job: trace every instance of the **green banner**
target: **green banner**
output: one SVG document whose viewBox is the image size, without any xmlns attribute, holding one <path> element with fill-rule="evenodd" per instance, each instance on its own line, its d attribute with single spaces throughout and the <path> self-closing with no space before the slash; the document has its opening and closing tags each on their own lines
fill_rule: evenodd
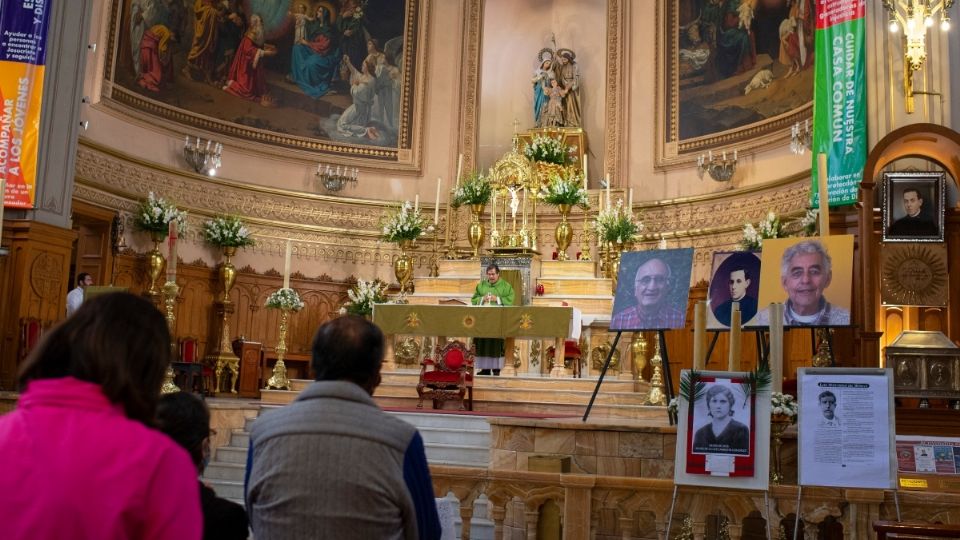
<svg viewBox="0 0 960 540">
<path fill-rule="evenodd" d="M 861 0 L 817 0 L 817 27 L 815 35 L 815 73 L 813 150 L 812 169 L 813 186 L 811 190 L 812 207 L 819 207 L 817 154 L 827 154 L 827 180 L 829 207 L 855 203 L 867 155 L 866 111 L 867 107 L 865 52 L 865 2 Z"/>
</svg>

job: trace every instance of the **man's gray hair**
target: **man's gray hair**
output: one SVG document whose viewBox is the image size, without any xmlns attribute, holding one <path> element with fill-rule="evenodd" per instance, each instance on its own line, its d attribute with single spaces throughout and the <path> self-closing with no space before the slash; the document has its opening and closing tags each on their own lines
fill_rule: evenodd
<svg viewBox="0 0 960 540">
<path fill-rule="evenodd" d="M 783 254 L 781 264 L 781 278 L 788 275 L 791 262 L 794 257 L 798 255 L 809 254 L 819 254 L 822 260 L 824 272 L 829 276 L 832 272 L 832 261 L 830 256 L 826 250 L 819 241 L 811 241 L 809 240 L 798 243 L 787 248 Z"/>
</svg>

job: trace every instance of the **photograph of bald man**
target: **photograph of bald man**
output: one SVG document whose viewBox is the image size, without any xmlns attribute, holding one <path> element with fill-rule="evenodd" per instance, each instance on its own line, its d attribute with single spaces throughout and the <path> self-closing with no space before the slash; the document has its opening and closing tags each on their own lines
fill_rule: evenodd
<svg viewBox="0 0 960 540">
<path fill-rule="evenodd" d="M 614 312 L 610 326 L 610 330 L 644 330 L 684 328 L 692 259 L 692 248 L 681 249 L 623 253 L 614 304 Z"/>
</svg>

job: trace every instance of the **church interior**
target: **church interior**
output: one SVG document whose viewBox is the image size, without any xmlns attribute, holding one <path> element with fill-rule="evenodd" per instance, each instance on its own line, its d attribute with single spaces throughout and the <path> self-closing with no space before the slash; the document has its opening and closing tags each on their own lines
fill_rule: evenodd
<svg viewBox="0 0 960 540">
<path fill-rule="evenodd" d="M 952 0 L 826 1 L 861 6 L 859 56 L 822 38 L 815 0 L 223 0 L 72 0 L 50 3 L 44 67 L 34 100 L 33 157 L 20 177 L 6 176 L 0 256 L 0 413 L 16 409 L 18 369 L 43 336 L 67 317 L 68 295 L 87 273 L 86 296 L 122 289 L 148 298 L 170 323 L 172 364 L 164 387 L 202 394 L 211 410 L 214 456 L 203 478 L 220 496 L 242 502 L 249 425 L 262 411 L 287 405 L 311 382 L 311 340 L 319 325 L 348 313 L 366 316 L 383 329 L 389 344 L 375 401 L 422 432 L 436 495 L 449 501 L 459 538 L 874 538 L 903 521 L 928 534 L 960 525 L 960 273 L 960 165 L 960 43 Z M 679 484 L 678 416 L 668 406 L 696 370 L 753 373 L 771 368 L 776 392 L 796 395 L 802 370 L 874 370 L 891 378 L 890 439 L 946 438 L 957 456 L 951 470 L 894 472 L 890 489 L 803 485 L 803 428 L 775 417 L 761 430 L 763 489 Z M 822 302 L 847 316 L 843 322 L 740 326 L 753 316 L 715 308 L 736 293 L 718 264 L 752 250 L 759 275 L 741 270 L 749 294 L 795 309 L 777 258 L 759 252 L 761 240 L 829 238 L 835 275 Z M 613 315 L 631 296 L 654 252 L 686 257 L 672 268 L 679 323 L 619 323 Z M 473 308 L 491 264 L 514 294 L 513 309 Z M 858 157 L 846 192 L 826 210 L 811 210 L 827 194 L 824 176 Z M 479 374 L 478 340 L 504 339 L 498 375 Z M 856 64 L 862 75 L 846 87 L 818 89 L 821 76 Z M 931 230 L 896 228 L 919 203 L 933 222 Z M 940 6 L 930 27 L 914 30 L 914 5 Z M 225 241 L 216 227 L 231 225 L 242 238 Z M 821 164 L 818 143 L 840 151 Z M 821 121 L 832 107 L 858 109 Z M 857 141 L 836 141 L 838 126 Z"/>
</svg>

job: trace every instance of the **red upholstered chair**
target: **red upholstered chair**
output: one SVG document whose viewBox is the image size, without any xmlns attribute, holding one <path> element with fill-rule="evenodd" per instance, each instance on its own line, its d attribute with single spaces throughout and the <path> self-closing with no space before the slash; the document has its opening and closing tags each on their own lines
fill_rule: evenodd
<svg viewBox="0 0 960 540">
<path fill-rule="evenodd" d="M 212 391 L 213 371 L 201 362 L 198 339 L 191 337 L 180 339 L 179 346 L 179 361 L 172 363 L 176 383 L 183 391 L 192 391 L 205 395 Z"/>
<path fill-rule="evenodd" d="M 581 349 L 577 340 L 567 339 L 564 343 L 564 367 L 570 367 L 573 371 L 575 377 L 579 377 L 582 355 Z M 548 361 L 551 365 L 555 352 L 555 347 L 551 346 L 546 349 L 546 353 Z"/>
<path fill-rule="evenodd" d="M 438 346 L 433 359 L 427 358 L 421 362 L 421 370 L 417 390 L 419 398 L 417 408 L 423 408 L 423 400 L 428 398 L 432 400 L 434 409 L 438 409 L 443 401 L 456 400 L 460 403 L 459 410 L 473 410 L 473 392 L 474 360 L 475 354 L 472 348 L 467 348 L 462 342 L 452 341 L 445 344 L 442 348 Z"/>
</svg>

